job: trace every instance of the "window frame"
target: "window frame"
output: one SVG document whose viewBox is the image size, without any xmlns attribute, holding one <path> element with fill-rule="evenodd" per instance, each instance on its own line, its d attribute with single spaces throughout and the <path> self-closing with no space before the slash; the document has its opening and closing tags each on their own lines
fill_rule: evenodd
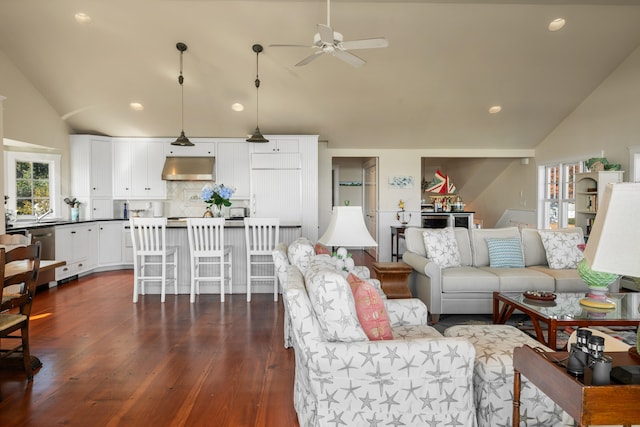
<svg viewBox="0 0 640 427">
<path fill-rule="evenodd" d="M 574 216 L 575 214 L 575 174 L 584 172 L 585 160 L 580 160 L 576 161 L 571 161 L 555 162 L 538 166 L 538 228 L 543 229 L 552 228 L 548 214 L 548 205 L 557 201 L 558 207 L 558 211 L 557 228 L 575 227 L 575 224 L 569 224 L 569 207 L 572 203 L 574 207 Z M 547 193 L 548 189 L 547 174 L 553 168 L 557 168 L 559 172 L 558 175 L 557 198 L 548 197 Z M 573 180 L 568 179 L 571 175 L 570 170 L 574 166 L 576 169 L 573 174 Z M 573 189 L 573 193 L 571 195 L 571 189 Z"/>
<path fill-rule="evenodd" d="M 50 154 L 29 152 L 5 151 L 5 158 L 4 162 L 5 172 L 4 180 L 5 194 L 9 196 L 6 207 L 16 212 L 16 203 L 17 199 L 16 194 L 16 162 L 36 162 L 49 164 L 49 183 L 50 205 L 53 210 L 51 217 L 60 217 L 61 208 L 60 184 L 61 168 L 60 170 L 61 154 Z M 35 215 L 19 215 L 16 219 L 35 219 Z"/>
</svg>

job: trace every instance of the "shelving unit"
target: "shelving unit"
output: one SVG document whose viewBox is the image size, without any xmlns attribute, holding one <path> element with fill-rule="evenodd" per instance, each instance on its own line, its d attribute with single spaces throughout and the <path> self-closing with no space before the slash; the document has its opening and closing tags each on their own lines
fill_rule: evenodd
<svg viewBox="0 0 640 427">
<path fill-rule="evenodd" d="M 608 183 L 623 182 L 623 171 L 600 171 L 598 172 L 592 172 L 576 174 L 575 185 L 575 201 L 576 199 L 575 214 L 576 226 L 582 227 L 585 239 L 587 239 L 596 216 L 599 204 L 605 188 Z"/>
</svg>

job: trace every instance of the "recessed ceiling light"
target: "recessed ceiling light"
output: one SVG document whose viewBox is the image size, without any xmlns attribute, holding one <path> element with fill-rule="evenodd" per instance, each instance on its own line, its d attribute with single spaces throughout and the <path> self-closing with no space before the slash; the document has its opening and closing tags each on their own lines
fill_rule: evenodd
<svg viewBox="0 0 640 427">
<path fill-rule="evenodd" d="M 144 110 L 144 106 L 141 103 L 137 102 L 132 102 L 130 103 L 130 107 L 132 110 L 139 111 Z"/>
<path fill-rule="evenodd" d="M 239 103 L 234 103 L 231 108 L 233 108 L 231 109 L 237 112 L 240 112 L 244 110 L 244 105 L 243 105 Z"/>
<path fill-rule="evenodd" d="M 88 14 L 81 12 L 79 12 L 75 14 L 74 17 L 77 22 L 81 24 L 87 24 L 91 23 L 91 18 Z"/>
<path fill-rule="evenodd" d="M 566 23 L 565 19 L 561 18 L 558 18 L 551 21 L 548 26 L 548 30 L 552 32 L 558 31 L 564 27 Z"/>
<path fill-rule="evenodd" d="M 491 114 L 495 114 L 500 112 L 502 108 L 501 106 L 497 105 L 489 108 L 488 112 Z"/>
</svg>

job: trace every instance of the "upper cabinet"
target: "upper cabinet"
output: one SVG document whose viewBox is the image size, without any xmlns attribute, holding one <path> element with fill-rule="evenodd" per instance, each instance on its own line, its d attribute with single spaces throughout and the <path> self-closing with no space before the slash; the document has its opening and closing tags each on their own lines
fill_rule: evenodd
<svg viewBox="0 0 640 427">
<path fill-rule="evenodd" d="M 298 137 L 278 137 L 268 136 L 269 142 L 267 143 L 255 143 L 251 144 L 251 153 L 295 153 L 299 152 L 299 144 L 300 142 Z"/>
<path fill-rule="evenodd" d="M 71 188 L 73 197 L 112 197 L 112 144 L 110 139 L 106 138 L 89 135 L 71 135 L 70 140 L 71 164 Z"/>
<path fill-rule="evenodd" d="M 585 238 L 588 238 L 605 188 L 608 183 L 615 183 L 623 181 L 623 171 L 600 171 L 596 172 L 589 172 L 576 174 L 575 179 L 576 192 L 575 197 L 576 202 L 575 211 L 575 220 L 576 226 L 582 227 Z"/>
<path fill-rule="evenodd" d="M 233 140 L 222 140 L 217 143 L 217 153 L 215 165 L 217 183 L 236 188 L 233 197 L 235 199 L 249 199 L 250 195 L 250 161 L 249 146 L 251 145 L 244 140 Z"/>
<path fill-rule="evenodd" d="M 212 157 L 216 155 L 216 144 L 211 138 L 190 138 L 190 140 L 195 146 L 179 146 L 171 145 L 172 140 L 164 143 L 165 157 Z"/>
<path fill-rule="evenodd" d="M 161 176 L 165 158 L 164 147 L 165 140 L 139 138 L 135 139 L 119 139 L 113 139 L 113 198 L 118 199 L 162 199 L 166 197 L 166 185 Z"/>
</svg>

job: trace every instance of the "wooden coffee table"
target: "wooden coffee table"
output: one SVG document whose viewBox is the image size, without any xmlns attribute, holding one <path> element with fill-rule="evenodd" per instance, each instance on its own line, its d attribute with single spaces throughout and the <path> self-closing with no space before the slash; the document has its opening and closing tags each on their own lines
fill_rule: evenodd
<svg viewBox="0 0 640 427">
<path fill-rule="evenodd" d="M 536 339 L 552 349 L 557 349 L 557 329 L 569 326 L 585 327 L 592 326 L 638 326 L 640 322 L 640 315 L 638 308 L 640 300 L 640 294 L 632 293 L 617 293 L 608 294 L 609 298 L 617 304 L 615 309 L 600 311 L 589 309 L 580 305 L 579 300 L 585 297 L 586 293 L 557 293 L 555 301 L 532 301 L 525 298 L 521 292 L 493 292 L 493 324 L 504 324 L 516 310 L 523 312 L 531 318 L 536 335 Z M 540 323 L 547 324 L 547 339 L 545 339 Z"/>
<path fill-rule="evenodd" d="M 568 374 L 565 365 L 568 354 L 564 352 L 540 352 L 528 346 L 516 347 L 513 354 L 514 378 L 513 411 L 513 427 L 519 427 L 521 374 L 523 375 L 572 417 L 580 426 L 620 424 L 627 426 L 640 423 L 640 411 L 638 404 L 640 400 L 640 384 L 627 385 L 616 383 L 613 379 L 610 385 L 591 386 L 591 369 L 585 369 L 585 376 L 578 377 Z M 612 366 L 640 365 L 640 359 L 629 352 L 605 353 L 613 359 Z"/>
</svg>

